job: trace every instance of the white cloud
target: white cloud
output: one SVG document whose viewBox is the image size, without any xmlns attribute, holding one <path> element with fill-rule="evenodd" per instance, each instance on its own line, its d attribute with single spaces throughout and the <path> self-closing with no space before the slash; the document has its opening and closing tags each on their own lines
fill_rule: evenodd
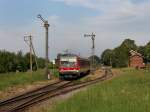
<svg viewBox="0 0 150 112">
<path fill-rule="evenodd" d="M 109 19 L 118 20 L 116 21 L 121 20 L 128 19 L 137 17 L 138 16 L 143 16 L 146 14 L 144 13 L 149 13 L 150 7 L 150 1 L 146 1 L 142 3 L 135 3 L 131 1 L 133 0 L 53 0 L 51 1 L 63 2 L 67 4 L 68 5 L 76 5 L 85 7 L 94 9 L 100 12 L 100 17 L 104 20 L 111 20 Z"/>
<path fill-rule="evenodd" d="M 94 8 L 94 4 L 92 4 L 90 0 L 52 0 L 50 1 L 62 2 L 66 3 L 68 5 L 79 5 L 84 6 L 90 8 Z"/>
<path fill-rule="evenodd" d="M 49 32 L 49 53 L 51 58 L 56 57 L 57 53 L 62 52 L 66 49 L 70 49 L 72 52 L 79 53 L 84 56 L 89 56 L 90 52 L 91 44 L 91 40 L 82 36 L 86 33 L 90 33 L 95 32 L 96 34 L 96 52 L 99 56 L 104 49 L 109 48 L 113 48 L 119 45 L 121 41 L 122 41 L 126 38 L 130 37 L 136 40 L 138 44 L 144 44 L 149 41 L 149 37 L 150 33 L 149 31 L 150 21 L 149 22 L 150 16 L 150 1 L 136 4 L 131 2 L 131 0 L 50 0 L 52 1 L 63 2 L 68 5 L 72 6 L 74 5 L 89 8 L 98 12 L 97 16 L 81 17 L 76 18 L 82 20 L 75 23 L 72 19 L 72 23 L 61 19 L 64 18 L 59 15 L 49 15 L 48 20 L 50 25 Z M 43 27 L 43 23 L 37 19 L 31 24 L 20 27 L 17 27 L 13 29 L 4 29 L 0 28 L 0 40 L 4 40 L 0 42 L 0 48 L 4 48 L 12 51 L 17 51 L 21 49 L 24 51 L 28 51 L 28 47 L 25 44 L 22 37 L 26 34 L 32 34 L 34 37 L 34 45 L 37 53 L 41 56 L 45 56 L 45 31 Z"/>
<path fill-rule="evenodd" d="M 149 22 L 150 16 L 150 2 L 146 1 L 141 3 L 135 3 L 131 2 L 131 0 L 81 0 L 52 0 L 66 3 L 68 5 L 76 5 L 94 9 L 100 13 L 96 15 L 98 16 L 93 16 L 81 18 L 79 18 L 83 20 L 77 25 L 72 25 L 66 24 L 66 27 L 70 29 L 66 30 L 68 29 L 63 29 L 59 31 L 62 32 L 62 36 L 65 39 L 71 36 L 71 39 L 66 40 L 61 43 L 66 44 L 71 43 L 72 46 L 69 47 L 76 49 L 81 52 L 86 56 L 89 52 L 88 48 L 90 48 L 91 43 L 92 42 L 81 39 L 84 33 L 87 32 L 95 32 L 96 34 L 96 50 L 97 54 L 100 54 L 104 49 L 116 47 L 122 41 L 126 38 L 136 39 L 138 45 L 139 44 L 144 44 L 149 41 L 149 36 L 150 34 L 148 28 L 149 30 L 150 20 Z M 75 48 L 75 46 L 80 46 L 79 48 Z M 78 45 L 74 43 L 78 41 Z M 64 32 L 68 32 L 69 30 L 69 33 L 63 33 Z M 61 45 L 64 46 L 66 45 Z"/>
<path fill-rule="evenodd" d="M 0 49 L 4 49 L 9 51 L 16 52 L 20 51 L 20 50 L 24 52 L 29 52 L 29 47 L 24 41 L 24 36 L 32 35 L 33 37 L 33 42 L 35 49 L 36 52 L 38 56 L 40 56 L 44 57 L 45 55 L 45 29 L 44 29 L 42 21 L 41 21 L 37 19 L 36 20 L 29 24 L 17 26 L 12 28 L 13 27 L 6 27 L 5 25 L 5 28 L 1 26 L 0 27 Z M 57 25 L 57 21 L 59 20 L 59 16 L 53 15 L 48 17 L 48 21 L 50 21 L 50 26 L 49 31 L 50 38 L 49 43 L 51 43 L 51 38 L 52 34 L 50 33 L 54 32 L 55 25 Z"/>
</svg>

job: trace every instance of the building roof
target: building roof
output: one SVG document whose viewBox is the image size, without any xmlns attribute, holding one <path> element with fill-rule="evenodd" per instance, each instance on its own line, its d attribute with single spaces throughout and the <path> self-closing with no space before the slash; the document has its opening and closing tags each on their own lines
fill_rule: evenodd
<svg viewBox="0 0 150 112">
<path fill-rule="evenodd" d="M 143 58 L 145 57 L 141 55 L 143 54 L 138 53 L 137 51 L 131 50 L 130 53 L 131 54 L 130 57 L 131 58 L 135 56 L 139 56 L 139 57 Z"/>
<path fill-rule="evenodd" d="M 130 57 L 138 56 L 143 58 L 142 54 L 138 53 L 137 51 L 131 50 L 130 51 Z"/>
<path fill-rule="evenodd" d="M 131 57 L 133 55 L 137 55 L 141 56 L 143 55 L 137 52 L 138 51 L 130 50 Z"/>
</svg>

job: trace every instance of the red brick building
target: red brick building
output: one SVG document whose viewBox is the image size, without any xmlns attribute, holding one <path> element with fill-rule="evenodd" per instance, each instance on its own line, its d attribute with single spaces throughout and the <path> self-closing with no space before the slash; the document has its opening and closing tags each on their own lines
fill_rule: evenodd
<svg viewBox="0 0 150 112">
<path fill-rule="evenodd" d="M 145 66 L 144 59 L 143 61 L 143 56 L 139 53 L 135 51 L 131 50 L 130 53 L 131 55 L 129 61 L 129 65 L 130 67 L 139 68 L 144 68 Z"/>
</svg>

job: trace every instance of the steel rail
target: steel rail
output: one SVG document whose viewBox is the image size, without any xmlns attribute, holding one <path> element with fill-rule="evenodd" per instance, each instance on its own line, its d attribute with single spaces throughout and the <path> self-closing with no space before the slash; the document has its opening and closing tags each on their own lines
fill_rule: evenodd
<svg viewBox="0 0 150 112">
<path fill-rule="evenodd" d="M 75 83 L 77 84 L 71 82 L 71 81 L 66 82 L 63 84 L 58 86 L 57 83 L 58 84 L 65 81 L 59 81 L 55 83 L 45 86 L 42 88 L 42 87 L 33 91 L 28 92 L 24 94 L 18 96 L 11 99 L 9 99 L 0 103 L 1 104 L 0 106 L 3 106 L 4 104 L 4 108 L 7 104 L 15 103 L 20 105 L 16 105 L 9 109 L 7 109 L 3 112 L 23 112 L 20 110 L 26 109 L 28 107 L 33 106 L 33 105 L 49 99 L 50 98 L 61 95 L 61 94 L 63 95 L 64 94 L 72 91 L 89 85 L 94 84 L 100 81 L 102 81 L 108 79 L 108 78 L 113 76 L 113 74 L 111 70 L 111 69 L 106 68 L 108 69 L 105 69 L 105 74 L 101 77 L 98 78 L 94 80 L 86 81 L 78 83 Z M 21 102 L 22 103 L 18 103 L 17 101 Z M 53 89 L 52 87 L 53 84 Z M 56 84 L 57 86 L 55 86 Z M 23 101 L 25 102 L 22 102 Z M 0 111 L 1 112 L 1 109 Z"/>
<path fill-rule="evenodd" d="M 56 91 L 56 94 L 54 91 L 53 95 L 52 93 L 49 95 L 42 97 L 44 98 L 40 97 L 42 98 L 39 97 L 31 100 L 21 105 L 10 110 L 9 112 L 18 112 L 16 111 L 20 112 L 19 111 L 26 108 L 30 106 L 34 106 L 33 105 L 49 99 L 50 98 L 64 94 L 80 88 L 93 84 L 97 83 L 97 82 L 106 80 L 106 76 L 108 79 L 110 77 L 107 77 L 107 75 L 103 75 L 102 77 L 95 79 L 97 80 L 86 81 L 88 82 L 83 82 L 73 85 L 65 85 L 67 86 L 61 89 L 63 90 L 60 90 Z M 69 89 L 67 88 L 72 87 Z M 112 77 L 112 76 L 113 75 L 109 76 Z"/>
<path fill-rule="evenodd" d="M 37 92 L 42 91 L 50 87 L 60 83 L 64 81 L 58 81 L 56 82 L 51 84 L 45 85 L 47 86 L 41 87 L 39 88 L 25 93 L 14 97 L 12 98 L 6 99 L 8 100 L 0 101 L 0 107 L 9 103 L 13 103 L 11 102 L 16 101 L 23 99 L 23 98 L 27 98 L 28 96 L 32 96 L 31 95 L 36 93 Z"/>
</svg>

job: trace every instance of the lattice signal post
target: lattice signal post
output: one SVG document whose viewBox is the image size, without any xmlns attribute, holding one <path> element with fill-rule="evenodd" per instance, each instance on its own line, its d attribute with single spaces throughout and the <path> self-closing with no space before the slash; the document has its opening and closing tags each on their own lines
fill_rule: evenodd
<svg viewBox="0 0 150 112">
<path fill-rule="evenodd" d="M 93 72 L 95 69 L 94 57 L 95 53 L 95 36 L 96 36 L 92 31 L 92 34 L 84 34 L 84 37 L 90 37 L 92 41 L 92 46 L 91 50 L 92 48 L 91 54 L 92 58 L 91 62 L 90 66 L 91 64 L 91 71 Z"/>
</svg>

